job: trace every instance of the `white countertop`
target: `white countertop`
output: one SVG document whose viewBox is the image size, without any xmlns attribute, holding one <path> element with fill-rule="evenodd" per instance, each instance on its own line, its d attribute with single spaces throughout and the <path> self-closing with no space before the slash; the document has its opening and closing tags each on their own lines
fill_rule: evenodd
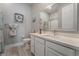
<svg viewBox="0 0 79 59">
<path fill-rule="evenodd" d="M 47 40 L 51 42 L 54 42 L 68 47 L 79 50 L 79 38 L 75 38 L 63 36 L 57 35 L 55 36 L 47 34 L 43 34 L 35 33 L 31 33 L 31 35 L 33 35 Z"/>
</svg>

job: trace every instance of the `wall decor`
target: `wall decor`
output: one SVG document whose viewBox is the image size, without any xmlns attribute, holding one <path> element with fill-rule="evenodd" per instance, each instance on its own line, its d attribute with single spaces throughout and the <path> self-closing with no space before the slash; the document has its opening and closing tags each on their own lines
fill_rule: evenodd
<svg viewBox="0 0 79 59">
<path fill-rule="evenodd" d="M 18 22 L 23 23 L 24 15 L 17 13 L 15 13 L 14 16 L 16 22 Z"/>
</svg>

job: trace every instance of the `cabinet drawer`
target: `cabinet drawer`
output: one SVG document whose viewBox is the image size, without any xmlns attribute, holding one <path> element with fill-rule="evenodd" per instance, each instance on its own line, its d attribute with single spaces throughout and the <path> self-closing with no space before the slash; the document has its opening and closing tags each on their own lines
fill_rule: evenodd
<svg viewBox="0 0 79 59">
<path fill-rule="evenodd" d="M 51 49 L 47 47 L 46 50 L 46 56 L 62 56 L 62 55 Z"/>
<path fill-rule="evenodd" d="M 67 56 L 65 55 L 70 56 L 74 56 L 75 54 L 75 50 L 62 46 L 57 44 L 53 43 L 47 41 L 46 44 L 46 46 L 50 48 L 55 50 L 63 55 L 64 55 Z"/>
<path fill-rule="evenodd" d="M 44 44 L 44 40 L 40 38 L 35 38 L 35 41 L 37 41 L 42 44 Z"/>
</svg>

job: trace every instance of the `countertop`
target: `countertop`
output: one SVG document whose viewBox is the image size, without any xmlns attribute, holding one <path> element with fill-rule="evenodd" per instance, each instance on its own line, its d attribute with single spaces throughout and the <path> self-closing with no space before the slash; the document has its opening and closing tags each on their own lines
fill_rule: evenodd
<svg viewBox="0 0 79 59">
<path fill-rule="evenodd" d="M 57 35 L 53 36 L 55 35 L 45 34 L 34 33 L 30 33 L 30 35 L 34 35 L 35 36 L 43 39 L 51 42 L 56 43 L 69 48 L 79 50 L 79 38 L 66 37 L 66 36 Z"/>
</svg>

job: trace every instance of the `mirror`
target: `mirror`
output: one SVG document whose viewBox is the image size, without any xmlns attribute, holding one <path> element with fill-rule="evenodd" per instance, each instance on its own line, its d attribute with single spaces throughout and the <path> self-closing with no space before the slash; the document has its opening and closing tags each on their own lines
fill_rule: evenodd
<svg viewBox="0 0 79 59">
<path fill-rule="evenodd" d="M 58 12 L 54 12 L 56 13 L 51 13 L 50 16 L 50 20 L 49 18 L 50 24 L 50 30 L 54 30 L 58 29 Z"/>
<path fill-rule="evenodd" d="M 49 14 L 43 11 L 44 12 L 40 12 L 40 18 L 42 21 L 41 26 L 42 24 L 42 29 L 45 30 L 49 30 L 50 28 L 49 15 Z"/>
<path fill-rule="evenodd" d="M 40 12 L 40 18 L 42 21 L 42 29 L 45 30 L 54 31 L 52 30 L 64 31 L 68 32 L 67 31 L 69 32 L 70 30 L 70 32 L 77 31 L 78 27 L 77 25 L 78 25 L 77 21 L 78 19 L 77 18 L 78 14 L 77 16 L 78 7 L 76 6 L 79 6 L 75 3 L 57 3 L 50 5 L 45 8 L 45 9 Z"/>
<path fill-rule="evenodd" d="M 58 29 L 59 25 L 58 26 L 59 13 L 58 8 L 59 8 L 57 4 L 53 6 L 53 4 L 47 7 L 42 11 L 40 13 L 40 18 L 42 21 L 42 29 L 45 30 L 54 30 Z"/>
</svg>

